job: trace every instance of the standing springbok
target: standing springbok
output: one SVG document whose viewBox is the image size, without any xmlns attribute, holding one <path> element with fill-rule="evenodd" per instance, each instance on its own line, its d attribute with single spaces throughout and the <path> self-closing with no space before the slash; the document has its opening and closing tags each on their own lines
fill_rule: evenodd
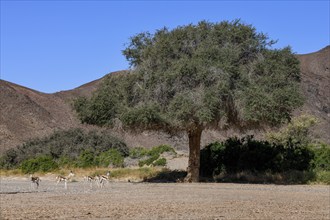
<svg viewBox="0 0 330 220">
<path fill-rule="evenodd" d="M 71 171 L 70 171 L 69 175 L 66 177 L 60 176 L 60 175 L 56 177 L 56 181 L 58 185 L 60 182 L 64 182 L 65 189 L 67 189 L 67 182 L 69 179 L 70 181 L 72 177 L 76 175 Z"/>
<path fill-rule="evenodd" d="M 30 174 L 31 185 L 31 189 L 32 189 L 34 184 L 35 184 L 37 189 L 38 189 L 39 185 L 39 182 L 41 182 L 41 179 L 38 177 L 34 177 L 32 176 L 34 175 Z"/>
</svg>

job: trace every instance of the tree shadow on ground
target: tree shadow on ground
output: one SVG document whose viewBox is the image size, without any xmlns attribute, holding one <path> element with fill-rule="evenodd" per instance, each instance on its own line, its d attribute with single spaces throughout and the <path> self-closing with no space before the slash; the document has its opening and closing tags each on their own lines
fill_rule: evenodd
<svg viewBox="0 0 330 220">
<path fill-rule="evenodd" d="M 178 170 L 164 170 L 160 172 L 159 172 L 156 176 L 144 178 L 143 182 L 162 183 L 172 183 L 183 182 L 185 177 L 186 177 L 187 173 L 186 171 Z"/>
<path fill-rule="evenodd" d="M 201 176 L 199 181 L 205 183 L 209 182 L 222 183 L 229 183 L 252 184 L 269 184 L 286 185 L 307 184 L 315 180 L 316 176 L 315 172 L 307 171 L 290 171 L 282 173 L 273 174 L 267 173 L 262 173 L 248 172 L 243 172 L 227 174 L 221 174 L 215 177 L 205 177 Z M 186 171 L 178 170 L 163 170 L 155 176 L 151 177 L 147 177 L 143 179 L 143 182 L 160 183 L 177 183 L 184 182 L 184 178 L 186 177 L 187 173 Z"/>
<path fill-rule="evenodd" d="M 285 185 L 308 184 L 309 182 L 313 182 L 316 178 L 315 172 L 307 171 L 297 171 L 293 170 L 285 172 L 273 174 L 269 173 L 242 172 L 237 173 L 225 174 L 221 174 L 214 178 L 214 182 L 231 183 L 238 183 L 259 184 L 270 184 Z"/>
</svg>

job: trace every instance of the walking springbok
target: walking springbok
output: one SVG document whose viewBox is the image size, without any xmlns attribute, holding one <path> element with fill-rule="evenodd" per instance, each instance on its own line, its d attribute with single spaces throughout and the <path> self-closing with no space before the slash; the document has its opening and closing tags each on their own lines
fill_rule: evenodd
<svg viewBox="0 0 330 220">
<path fill-rule="evenodd" d="M 84 179 L 85 182 L 91 182 L 95 180 L 96 179 L 92 176 L 85 176 Z"/>
<path fill-rule="evenodd" d="M 60 176 L 60 175 L 56 177 L 56 181 L 58 185 L 60 182 L 64 182 L 65 189 L 67 189 L 67 182 L 69 179 L 70 181 L 72 177 L 76 175 L 71 171 L 70 171 L 69 175 L 66 177 Z"/>
<path fill-rule="evenodd" d="M 84 180 L 87 184 L 88 181 L 90 184 L 90 188 L 92 188 L 93 182 L 96 182 L 97 186 L 98 186 L 99 179 L 98 176 L 86 176 L 85 175 Z"/>
<path fill-rule="evenodd" d="M 37 189 L 38 189 L 39 185 L 39 182 L 41 182 L 41 179 L 38 177 L 34 177 L 32 176 L 34 175 L 30 174 L 31 185 L 31 189 L 32 189 L 34 184 L 35 184 Z"/>
<path fill-rule="evenodd" d="M 102 188 L 103 188 L 106 181 L 108 183 L 109 182 L 110 172 L 111 171 L 107 171 L 106 175 L 102 175 L 98 176 L 99 180 L 99 187 Z"/>
</svg>

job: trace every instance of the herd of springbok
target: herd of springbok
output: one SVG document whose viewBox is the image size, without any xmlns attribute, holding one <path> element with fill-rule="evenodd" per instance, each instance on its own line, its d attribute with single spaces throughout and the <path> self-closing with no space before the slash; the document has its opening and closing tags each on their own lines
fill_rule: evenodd
<svg viewBox="0 0 330 220">
<path fill-rule="evenodd" d="M 110 175 L 110 171 L 108 171 L 105 175 L 85 176 L 83 177 L 85 183 L 89 183 L 91 188 L 93 187 L 93 183 L 95 183 L 97 187 L 102 188 L 103 188 L 106 182 L 109 182 Z M 62 182 L 64 183 L 64 188 L 67 189 L 67 183 L 68 181 L 72 181 L 72 177 L 76 176 L 75 175 L 71 170 L 70 173 L 66 176 L 62 176 L 60 175 L 56 177 L 56 185 L 57 185 Z M 33 176 L 31 173 L 30 178 L 31 184 L 31 188 L 38 188 L 41 181 L 40 177 Z"/>
</svg>

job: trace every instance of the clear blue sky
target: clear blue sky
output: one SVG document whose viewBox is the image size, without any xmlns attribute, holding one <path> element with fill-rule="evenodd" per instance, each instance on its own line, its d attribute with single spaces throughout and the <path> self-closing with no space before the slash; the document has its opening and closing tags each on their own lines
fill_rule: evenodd
<svg viewBox="0 0 330 220">
<path fill-rule="evenodd" d="M 129 37 L 140 32 L 147 31 L 151 32 L 165 26 L 170 28 L 191 23 L 196 23 L 201 20 L 206 20 L 214 22 L 239 18 L 244 22 L 255 26 L 257 30 L 268 34 L 271 39 L 277 39 L 278 43 L 274 46 L 280 48 L 288 45 L 292 46 L 294 52 L 301 54 L 313 52 L 329 45 L 329 0 L 323 1 L 161 1 L 28 1 L 1 1 L 1 79 L 5 80 L 47 93 L 70 89 L 101 77 L 110 72 L 129 68 L 128 64 L 121 52 L 129 41 Z"/>
</svg>

